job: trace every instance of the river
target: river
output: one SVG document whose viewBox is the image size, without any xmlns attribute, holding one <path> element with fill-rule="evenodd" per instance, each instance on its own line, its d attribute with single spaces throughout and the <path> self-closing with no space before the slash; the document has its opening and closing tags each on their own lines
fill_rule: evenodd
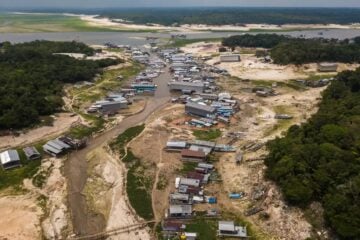
<svg viewBox="0 0 360 240">
<path fill-rule="evenodd" d="M 37 40 L 64 41 L 70 41 L 74 40 L 90 44 L 103 44 L 106 42 L 110 42 L 115 44 L 119 44 L 137 46 L 143 46 L 146 42 L 145 38 L 148 36 L 162 38 L 170 38 L 171 34 L 175 34 L 180 32 L 166 33 L 147 33 L 125 32 L 66 32 L 46 33 L 40 32 L 42 33 L 0 33 L 0 42 L 8 41 L 14 43 L 27 42 Z M 338 39 L 353 38 L 360 35 L 360 29 L 330 29 L 326 30 L 309 30 L 285 32 L 268 32 L 273 33 L 298 37 L 303 36 L 307 38 L 321 37 L 326 38 L 336 38 Z M 243 34 L 242 32 L 189 32 L 183 34 L 186 34 L 188 39 L 207 38 L 220 38 L 234 35 Z M 257 34 L 253 32 L 252 34 Z"/>
<path fill-rule="evenodd" d="M 70 154 L 68 159 L 65 164 L 65 175 L 68 180 L 68 202 L 71 214 L 74 232 L 77 236 L 92 234 L 102 232 L 106 227 L 105 217 L 103 215 L 93 212 L 88 205 L 83 191 L 88 178 L 87 171 L 88 165 L 87 160 L 87 154 L 96 148 L 100 147 L 109 143 L 109 142 L 127 129 L 134 126 L 145 122 L 148 117 L 157 110 L 161 109 L 170 99 L 170 93 L 167 84 L 171 76 L 167 67 L 164 72 L 158 77 L 154 79 L 154 83 L 158 86 L 154 96 L 148 99 L 145 109 L 139 113 L 126 118 L 119 124 L 113 128 L 104 132 L 98 136 L 90 139 L 86 148 Z"/>
</svg>

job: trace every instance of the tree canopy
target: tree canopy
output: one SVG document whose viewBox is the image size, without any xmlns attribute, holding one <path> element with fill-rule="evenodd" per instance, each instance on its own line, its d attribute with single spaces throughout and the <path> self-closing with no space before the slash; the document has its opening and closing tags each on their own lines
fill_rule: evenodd
<svg viewBox="0 0 360 240">
<path fill-rule="evenodd" d="M 275 63 L 284 65 L 289 64 L 301 64 L 317 62 L 332 62 L 355 63 L 360 63 L 360 37 L 356 38 L 351 41 L 347 39 L 341 41 L 334 39 L 330 39 L 318 38 L 314 39 L 294 38 L 273 34 L 260 34 L 254 35 L 246 34 L 242 35 L 233 36 L 223 39 L 222 44 L 231 48 L 238 47 L 254 47 L 269 48 L 271 49 L 270 54 Z"/>
<path fill-rule="evenodd" d="M 339 74 L 336 80 L 324 91 L 319 110 L 308 122 L 300 126 L 292 126 L 288 131 L 285 137 L 276 139 L 268 143 L 269 154 L 265 162 L 268 167 L 266 175 L 279 184 L 287 201 L 291 204 L 306 207 L 313 201 L 320 201 L 324 207 L 325 217 L 328 223 L 342 239 L 360 239 L 360 124 L 360 68 L 355 71 L 349 71 Z"/>
<path fill-rule="evenodd" d="M 18 44 L 3 43 L 0 49 L 0 67 L 1 71 L 0 78 L 0 130 L 9 129 L 17 129 L 31 126 L 39 122 L 39 116 L 48 115 L 60 110 L 63 104 L 62 97 L 63 92 L 62 87 L 64 83 L 74 83 L 80 81 L 91 81 L 96 74 L 101 72 L 101 68 L 117 63 L 119 60 L 103 60 L 97 61 L 79 60 L 66 56 L 52 54 L 62 52 L 83 53 L 89 55 L 94 54 L 94 50 L 82 43 L 74 42 L 60 42 L 36 41 L 34 42 Z"/>
</svg>

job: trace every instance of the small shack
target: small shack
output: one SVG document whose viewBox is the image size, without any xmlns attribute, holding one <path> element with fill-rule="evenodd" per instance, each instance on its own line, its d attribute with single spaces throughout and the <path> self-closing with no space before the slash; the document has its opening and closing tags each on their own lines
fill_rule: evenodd
<svg viewBox="0 0 360 240">
<path fill-rule="evenodd" d="M 71 148 L 69 145 L 57 139 L 53 140 L 48 141 L 44 146 L 43 144 L 43 150 L 47 153 L 55 157 L 63 153 L 67 150 Z"/>
<path fill-rule="evenodd" d="M 166 146 L 165 150 L 168 151 L 179 152 L 186 148 L 187 147 L 187 143 L 186 141 L 170 140 L 169 140 L 166 145 Z"/>
<path fill-rule="evenodd" d="M 185 112 L 190 115 L 193 115 L 203 117 L 210 117 L 215 116 L 216 112 L 216 109 L 210 106 L 202 104 L 192 102 L 188 102 L 185 106 Z"/>
<path fill-rule="evenodd" d="M 13 168 L 20 167 L 21 165 L 20 158 L 17 151 L 15 150 L 8 150 L 1 153 L 0 154 L 0 158 L 1 164 L 4 170 L 7 170 Z"/>
<path fill-rule="evenodd" d="M 206 154 L 202 151 L 195 151 L 187 149 L 183 149 L 181 152 L 181 156 L 183 161 L 198 162 L 204 162 L 206 159 Z"/>
<path fill-rule="evenodd" d="M 169 217 L 191 217 L 192 213 L 192 206 L 190 205 L 170 205 L 169 210 Z"/>
<path fill-rule="evenodd" d="M 181 178 L 179 184 L 179 185 L 183 185 L 193 187 L 199 187 L 201 182 L 200 180 L 196 179 L 185 178 Z"/>
<path fill-rule="evenodd" d="M 219 221 L 218 226 L 218 236 L 223 237 L 228 237 L 243 238 L 247 238 L 247 232 L 246 227 L 236 226 L 235 225 L 233 221 Z"/>
<path fill-rule="evenodd" d="M 226 55 L 221 55 L 220 57 L 220 61 L 223 62 L 240 62 L 241 58 L 239 54 L 230 54 Z"/>
<path fill-rule="evenodd" d="M 338 67 L 338 64 L 334 63 L 329 63 L 323 62 L 325 63 L 319 63 L 318 66 L 318 71 L 321 72 L 336 72 Z"/>
<path fill-rule="evenodd" d="M 33 160 L 41 158 L 41 155 L 38 150 L 34 147 L 25 147 L 27 148 L 23 148 L 23 150 L 27 159 L 29 160 Z"/>
</svg>

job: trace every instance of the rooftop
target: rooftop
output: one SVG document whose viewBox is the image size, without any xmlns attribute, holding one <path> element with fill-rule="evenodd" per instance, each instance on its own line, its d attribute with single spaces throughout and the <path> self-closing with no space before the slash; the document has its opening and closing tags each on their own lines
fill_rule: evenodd
<svg viewBox="0 0 360 240">
<path fill-rule="evenodd" d="M 6 164 L 12 162 L 21 160 L 20 159 L 20 158 L 17 151 L 15 150 L 8 150 L 6 151 L 5 151 L 1 153 L 0 154 L 0 159 L 2 164 Z"/>
</svg>

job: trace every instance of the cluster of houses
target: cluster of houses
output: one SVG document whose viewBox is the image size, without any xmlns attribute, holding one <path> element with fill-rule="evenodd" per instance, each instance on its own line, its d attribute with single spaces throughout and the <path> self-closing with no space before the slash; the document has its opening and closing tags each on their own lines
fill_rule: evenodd
<svg viewBox="0 0 360 240">
<path fill-rule="evenodd" d="M 133 48 L 132 51 L 132 59 L 145 65 L 146 69 L 142 72 L 137 75 L 134 82 L 124 90 L 132 89 L 135 94 L 142 94 L 146 93 L 153 94 L 156 90 L 157 86 L 153 83 L 153 79 L 159 76 L 163 72 L 163 68 L 166 67 L 166 63 L 156 56 L 153 56 L 146 52 L 140 51 L 139 49 Z"/>
<path fill-rule="evenodd" d="M 194 204 L 216 204 L 218 199 L 214 196 L 208 195 L 205 194 L 204 189 L 209 182 L 214 180 L 213 175 L 217 175 L 215 173 L 214 165 L 207 162 L 208 156 L 213 152 L 235 152 L 235 148 L 231 146 L 220 144 L 216 144 L 215 142 L 196 140 L 189 141 L 169 140 L 166 145 L 165 150 L 171 152 L 180 152 L 182 161 L 196 163 L 194 170 L 188 172 L 183 176 L 175 178 L 175 191 L 169 195 L 169 208 L 162 226 L 164 237 L 172 237 L 182 233 L 186 238 L 183 239 L 197 239 L 197 233 L 190 233 L 186 232 L 186 222 L 192 219 L 196 214 L 193 208 Z M 246 227 L 235 226 L 234 222 L 226 221 L 219 221 L 217 234 L 220 236 L 247 238 Z M 209 209 L 206 214 L 206 217 L 211 218 L 218 217 L 218 212 L 214 209 Z"/>
<path fill-rule="evenodd" d="M 217 124 L 218 121 L 229 123 L 232 115 L 239 110 L 239 105 L 238 101 L 234 100 L 230 94 L 225 92 L 217 94 L 218 88 L 214 83 L 217 78 L 216 74 L 209 72 L 212 67 L 200 65 L 193 57 L 192 54 L 182 54 L 175 48 L 171 49 L 165 49 L 160 52 L 160 55 L 165 61 L 170 63 L 170 70 L 173 74 L 173 79 L 167 83 L 171 92 L 172 91 L 181 92 L 181 96 L 172 100 L 172 102 L 179 102 L 185 104 L 185 112 L 189 115 L 200 118 L 201 119 L 194 119 L 188 122 L 191 125 L 199 127 L 208 127 Z"/>
<path fill-rule="evenodd" d="M 89 113 L 99 113 L 102 115 L 112 115 L 116 114 L 119 110 L 128 108 L 128 106 L 131 102 L 129 99 L 129 93 L 123 93 L 119 93 L 109 94 L 105 99 L 98 101 L 97 101 L 87 109 L 88 114 Z"/>
<path fill-rule="evenodd" d="M 14 149 L 10 149 L 0 153 L 0 159 L 1 165 L 4 170 L 8 170 L 14 168 L 21 167 L 21 160 L 18 151 Z M 30 146 L 22 149 L 24 153 L 27 160 L 30 161 L 35 160 L 41 158 L 41 155 L 38 150 L 34 147 Z"/>
<path fill-rule="evenodd" d="M 83 148 L 86 146 L 86 139 L 81 139 L 83 140 L 75 139 L 67 136 L 63 136 L 52 140 L 50 140 L 43 145 L 43 151 L 47 153 L 52 156 L 57 157 L 66 153 L 71 150 L 75 150 Z"/>
</svg>

